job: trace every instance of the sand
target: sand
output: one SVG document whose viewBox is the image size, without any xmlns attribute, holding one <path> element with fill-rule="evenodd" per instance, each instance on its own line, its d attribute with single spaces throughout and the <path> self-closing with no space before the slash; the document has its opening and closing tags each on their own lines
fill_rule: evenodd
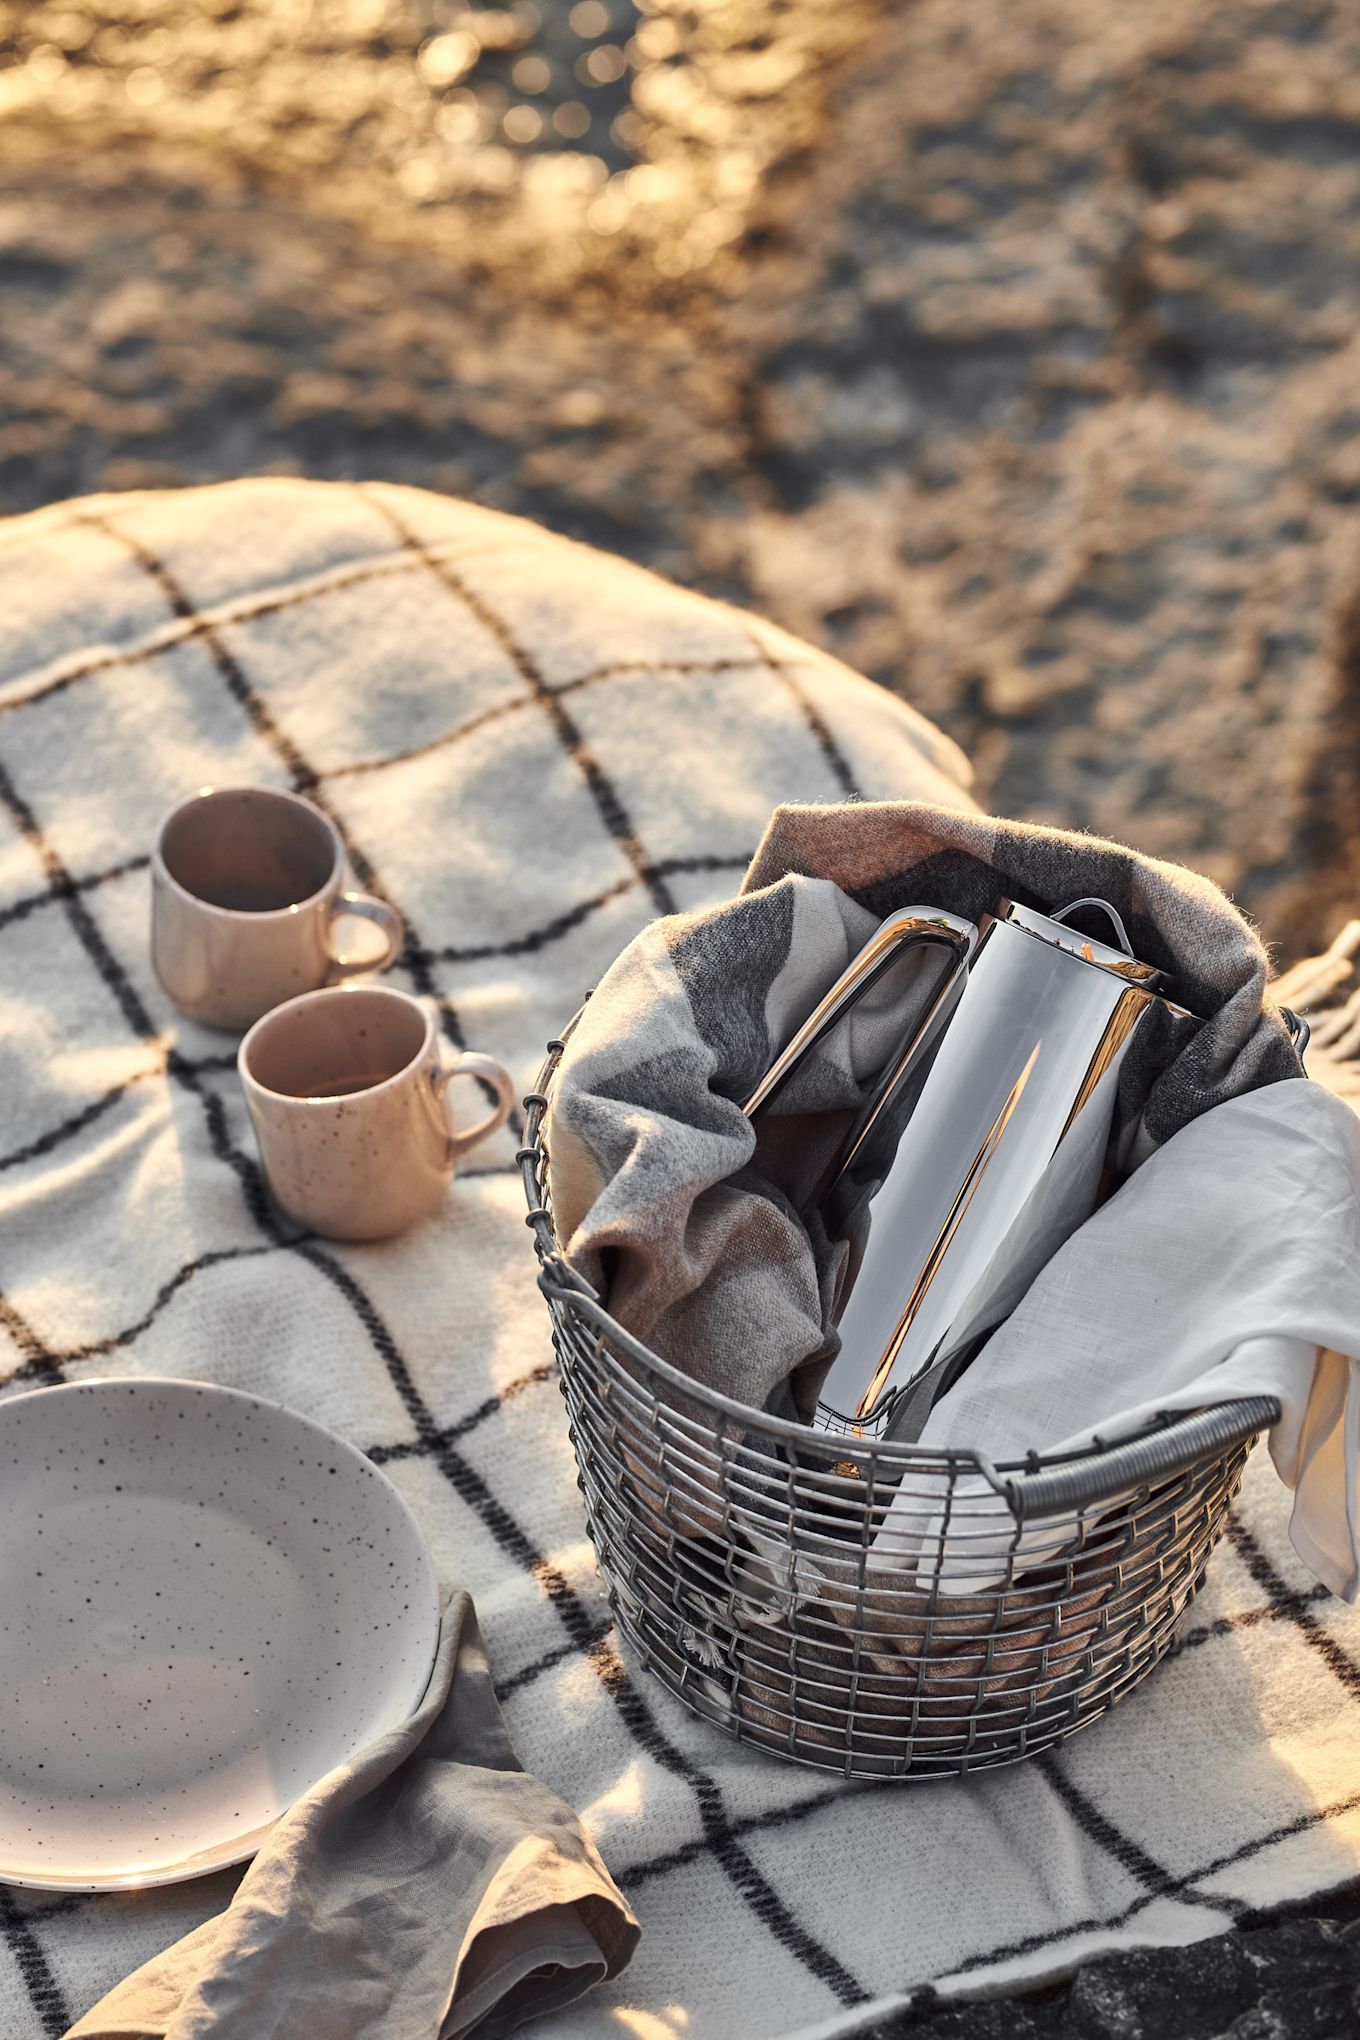
<svg viewBox="0 0 1360 2040">
<path fill-rule="evenodd" d="M 0 423 L 0 507 L 16 511 L 78 491 L 268 471 L 397 477 L 521 511 L 771 614 L 918 703 L 968 747 L 995 810 L 1089 827 L 1199 865 L 1229 887 L 1289 956 L 1323 942 L 1354 895 L 1360 822 L 1360 587 L 1354 507 L 1360 476 L 1360 23 L 1345 4 L 1248 5 L 1182 0 L 1122 11 L 1062 0 L 925 0 L 892 9 L 855 0 L 637 8 L 623 0 L 475 13 L 375 1 L 118 6 L 0 6 Z"/>
</svg>

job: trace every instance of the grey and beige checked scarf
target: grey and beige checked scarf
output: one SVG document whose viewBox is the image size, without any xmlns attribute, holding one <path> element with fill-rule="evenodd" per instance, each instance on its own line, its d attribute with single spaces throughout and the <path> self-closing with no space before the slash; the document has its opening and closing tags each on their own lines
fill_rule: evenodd
<svg viewBox="0 0 1360 2040">
<path fill-rule="evenodd" d="M 1172 995 L 1194 1018 L 1155 1008 L 1123 1066 L 1112 1145 L 1126 1171 L 1215 1104 L 1301 1072 L 1289 1032 L 1267 992 L 1268 955 L 1252 927 L 1214 884 L 1189 870 L 1086 836 L 912 802 L 781 808 L 774 816 L 736 900 L 693 914 L 659 920 L 641 933 L 608 972 L 572 1031 L 554 1089 L 550 1139 L 554 1214 L 569 1255 L 602 1288 L 621 1323 L 699 1380 L 755 1407 L 793 1408 L 808 1417 L 836 1342 L 830 1314 L 845 1250 L 797 1215 L 875 1072 L 934 988 L 924 975 L 891 987 L 835 1033 L 773 1107 L 759 1140 L 741 1105 L 794 1029 L 889 911 L 922 902 L 975 918 L 1004 896 L 1047 912 L 1094 894 L 1123 916 L 1136 955 L 1170 974 Z"/>
</svg>

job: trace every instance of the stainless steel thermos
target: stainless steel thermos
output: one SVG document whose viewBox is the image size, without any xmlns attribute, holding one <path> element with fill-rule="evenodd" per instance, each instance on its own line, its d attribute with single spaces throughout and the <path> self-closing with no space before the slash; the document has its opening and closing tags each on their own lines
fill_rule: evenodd
<svg viewBox="0 0 1360 2040">
<path fill-rule="evenodd" d="M 927 1413 L 1017 1303 L 1037 1272 L 1099 1202 L 1121 1068 L 1141 1024 L 1157 1002 L 1161 973 L 1133 957 L 1119 915 L 1104 901 L 1082 900 L 1050 916 L 1004 901 L 976 924 L 936 908 L 916 905 L 889 916 L 785 1047 L 746 1104 L 756 1122 L 811 1050 L 846 1016 L 910 946 L 938 946 L 949 952 L 949 963 L 925 1014 L 904 1028 L 817 1199 L 821 1220 L 851 1247 L 835 1310 L 841 1345 L 823 1387 L 819 1420 L 831 1428 L 906 1439 L 918 1437 Z M 1077 908 L 1098 908 L 1109 918 L 1118 946 L 1091 939 L 1067 924 Z"/>
</svg>

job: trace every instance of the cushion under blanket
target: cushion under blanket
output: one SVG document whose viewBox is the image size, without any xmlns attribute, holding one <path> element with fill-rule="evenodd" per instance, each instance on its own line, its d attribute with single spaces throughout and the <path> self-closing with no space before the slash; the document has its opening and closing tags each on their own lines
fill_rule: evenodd
<svg viewBox="0 0 1360 2040">
<path fill-rule="evenodd" d="M 592 1559 L 514 1160 L 515 1127 L 475 1156 L 436 1218 L 390 1245 L 344 1247 L 281 1235 L 263 1198 L 229 1040 L 181 1020 L 148 965 L 146 857 L 160 812 L 199 783 L 249 781 L 304 789 L 338 821 L 359 883 L 401 906 L 409 936 L 392 981 L 436 1001 L 448 1034 L 503 1057 L 529 1085 L 543 1048 L 645 921 L 731 894 L 778 802 L 910 798 L 967 806 L 959 754 L 902 704 L 777 630 L 514 520 L 418 492 L 271 481 L 61 505 L 0 527 L 0 1394 L 127 1372 L 206 1378 L 288 1403 L 351 1437 L 385 1467 L 419 1517 L 447 1582 L 473 1592 L 514 1742 L 525 1765 L 577 1809 L 643 1924 L 628 1973 L 553 2021 L 553 2039 L 773 2040 L 935 1978 L 948 1993 L 1047 1975 L 1100 1948 L 1213 1935 L 1242 1909 L 1314 1893 L 1360 1871 L 1360 1640 L 1355 1613 L 1317 1593 L 1287 1543 L 1287 1499 L 1259 1454 L 1176 1654 L 1108 1718 L 1049 1757 L 957 1785 L 856 1787 L 740 1749 L 682 1710 L 621 1650 Z M 53 2036 L 136 1965 L 224 1906 L 230 1876 L 111 1898 L 0 1889 L 0 2032 L 9 2040 Z"/>
</svg>

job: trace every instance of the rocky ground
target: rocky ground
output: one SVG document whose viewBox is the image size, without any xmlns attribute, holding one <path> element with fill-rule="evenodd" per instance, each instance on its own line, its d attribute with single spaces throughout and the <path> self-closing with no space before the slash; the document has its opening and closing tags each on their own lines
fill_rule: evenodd
<svg viewBox="0 0 1360 2040">
<path fill-rule="evenodd" d="M 1303 1919 L 1289 1926 L 1202 1943 L 1191 1949 L 1126 1955 L 1088 1966 L 1070 1986 L 1044 2000 L 1023 2002 L 1008 2000 L 909 2015 L 862 2034 L 858 2040 L 1165 2040 L 1344 2040 L 1360 2028 L 1360 1927 Z"/>
<path fill-rule="evenodd" d="M 996 809 L 1090 825 L 1206 867 L 1263 919 L 1287 955 L 1321 942 L 1360 887 L 1360 583 L 1354 503 L 1360 491 L 1360 18 L 1346 0 L 1150 0 L 1133 10 L 1062 0 L 582 0 L 463 9 L 453 0 L 0 1 L 0 506 L 21 509 L 76 490 L 276 469 L 399 477 L 521 510 L 771 613 L 921 704 L 969 747 Z"/>
<path fill-rule="evenodd" d="M 1235 1932 L 1184 1948 L 1129 1952 L 1087 1965 L 1070 1983 L 1024 1998 L 945 2006 L 930 2002 L 857 2036 L 857 2040 L 1347 2040 L 1360 2030 L 1360 1896 L 1353 1892 L 1309 1916 L 1297 1916 L 1265 1925 L 1243 1921 Z"/>
<path fill-rule="evenodd" d="M 1348 0 L 1145 0 L 1135 9 L 1046 0 L 526 0 L 469 11 L 449 0 L 0 0 L 0 510 L 23 510 L 75 492 L 272 471 L 409 480 L 529 514 L 764 611 L 910 697 L 965 743 L 996 810 L 1093 827 L 1205 867 L 1261 918 L 1286 957 L 1323 944 L 1360 890 L 1360 17 Z M 1265 1927 L 1193 1951 L 1094 1965 L 1071 1989 L 1022 2006 L 912 2015 L 921 2034 L 1248 2036 L 1354 2032 L 1355 1928 L 1322 1919 Z"/>
</svg>

